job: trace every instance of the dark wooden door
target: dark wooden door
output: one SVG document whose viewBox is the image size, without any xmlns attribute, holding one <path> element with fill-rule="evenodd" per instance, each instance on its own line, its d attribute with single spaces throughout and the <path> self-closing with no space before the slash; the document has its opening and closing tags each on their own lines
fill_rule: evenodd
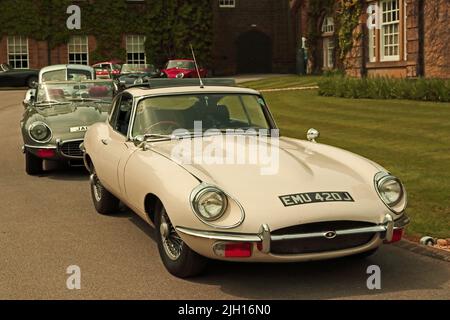
<svg viewBox="0 0 450 320">
<path fill-rule="evenodd" d="M 263 33 L 258 31 L 249 31 L 238 37 L 237 44 L 237 69 L 238 73 L 267 73 L 271 72 L 272 66 L 272 45 L 270 37 Z"/>
</svg>

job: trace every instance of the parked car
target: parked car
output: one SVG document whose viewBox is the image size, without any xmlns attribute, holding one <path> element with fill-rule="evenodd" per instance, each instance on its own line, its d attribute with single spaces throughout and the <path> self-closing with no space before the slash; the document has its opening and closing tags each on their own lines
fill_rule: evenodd
<svg viewBox="0 0 450 320">
<path fill-rule="evenodd" d="M 15 69 L 11 68 L 8 64 L 0 64 L 0 87 L 27 87 L 32 88 L 36 86 L 38 80 L 39 70 L 23 69 Z"/>
<path fill-rule="evenodd" d="M 196 70 L 195 64 L 194 60 L 190 59 L 177 59 L 175 60 L 169 60 L 165 67 L 161 72 L 168 78 L 194 78 L 198 77 Z M 200 76 L 203 78 L 207 77 L 208 73 L 207 69 L 200 67 L 199 72 Z"/>
<path fill-rule="evenodd" d="M 406 192 L 400 180 L 379 165 L 362 157 L 338 148 L 317 143 L 318 132 L 312 129 L 308 133 L 308 141 L 281 137 L 278 144 L 256 138 L 259 143 L 273 148 L 279 153 L 279 169 L 275 175 L 261 175 L 261 169 L 266 165 L 262 161 L 246 164 L 237 164 L 227 161 L 224 154 L 218 154 L 220 163 L 196 162 L 194 158 L 197 154 L 187 155 L 189 161 L 183 161 L 173 156 L 175 148 L 180 147 L 180 139 L 193 140 L 194 148 L 209 148 L 212 136 L 232 149 L 241 148 L 247 153 L 255 147 L 255 140 L 245 138 L 251 135 L 247 128 L 272 130 L 278 128 L 260 92 L 248 89 L 226 86 L 211 86 L 214 81 L 200 85 L 151 89 L 131 88 L 121 93 L 115 98 L 111 116 L 107 122 L 97 123 L 89 128 L 83 145 L 85 166 L 91 173 L 91 192 L 95 209 L 102 214 L 114 214 L 119 212 L 118 205 L 120 200 L 149 223 L 154 225 L 160 256 L 167 270 L 178 277 L 193 276 L 202 271 L 208 258 L 212 259 L 247 262 L 292 262 L 328 259 L 353 255 L 364 257 L 374 253 L 383 243 L 391 243 L 399 240 L 409 220 L 405 213 L 406 203 Z M 233 140 L 219 134 L 231 129 L 243 139 Z M 193 130 L 196 121 L 202 121 L 203 129 L 199 134 Z M 203 133 L 209 129 L 215 129 L 213 134 Z M 184 157 L 188 149 L 179 149 Z"/>
<path fill-rule="evenodd" d="M 160 77 L 160 71 L 150 64 L 143 64 L 139 65 L 133 64 L 124 64 L 122 67 L 120 76 L 118 77 L 120 88 L 124 89 L 130 85 L 139 84 L 146 82 L 150 79 Z"/>
<path fill-rule="evenodd" d="M 24 143 L 25 163 L 26 172 L 31 175 L 43 173 L 43 160 L 64 161 L 73 164 L 77 162 L 82 163 L 83 155 L 79 147 L 83 140 L 87 128 L 98 121 L 105 121 L 109 113 L 114 92 L 114 83 L 110 80 L 90 80 L 86 81 L 50 81 L 39 84 L 36 93 L 25 107 L 25 112 L 20 124 Z"/>
<path fill-rule="evenodd" d="M 96 79 L 95 71 L 92 67 L 83 65 L 67 64 L 68 65 L 63 64 L 59 65 L 53 65 L 42 68 L 39 73 L 39 83 L 50 81 L 78 81 L 91 80 Z"/>
<path fill-rule="evenodd" d="M 105 61 L 107 62 L 102 62 L 94 64 L 92 67 L 96 70 L 96 74 L 97 78 L 102 79 L 114 79 L 118 78 L 121 72 L 122 67 L 120 63 L 111 61 Z"/>
</svg>

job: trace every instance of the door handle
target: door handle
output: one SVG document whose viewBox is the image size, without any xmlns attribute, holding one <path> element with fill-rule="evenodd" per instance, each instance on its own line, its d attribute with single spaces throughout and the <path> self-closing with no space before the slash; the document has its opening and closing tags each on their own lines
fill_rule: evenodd
<svg viewBox="0 0 450 320">
<path fill-rule="evenodd" d="M 109 143 L 107 139 L 101 139 L 101 141 L 104 145 L 108 145 L 108 143 Z"/>
</svg>

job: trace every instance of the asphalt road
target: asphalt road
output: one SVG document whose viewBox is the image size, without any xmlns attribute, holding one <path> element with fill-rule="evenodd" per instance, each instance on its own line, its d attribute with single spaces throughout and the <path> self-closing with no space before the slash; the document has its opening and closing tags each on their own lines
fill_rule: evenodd
<svg viewBox="0 0 450 320">
<path fill-rule="evenodd" d="M 22 140 L 19 128 L 19 123 L 23 110 L 21 103 L 25 91 L 0 91 L 0 299 L 348 299 L 450 299 L 450 264 L 413 253 L 395 246 L 385 246 L 369 260 L 341 259 L 331 261 L 282 265 L 212 263 L 207 274 L 198 278 L 187 280 L 177 279 L 166 272 L 159 258 L 153 230 L 132 213 L 126 212 L 114 217 L 104 217 L 96 213 L 91 202 L 88 177 L 83 169 L 55 168 L 40 177 L 28 177 L 24 171 L 24 157 L 21 151 Z M 67 275 L 66 270 L 69 265 L 78 265 L 81 269 L 81 290 L 68 290 L 66 286 Z M 381 290 L 368 290 L 366 284 L 367 276 L 366 271 L 369 265 L 378 265 L 381 269 Z"/>
</svg>

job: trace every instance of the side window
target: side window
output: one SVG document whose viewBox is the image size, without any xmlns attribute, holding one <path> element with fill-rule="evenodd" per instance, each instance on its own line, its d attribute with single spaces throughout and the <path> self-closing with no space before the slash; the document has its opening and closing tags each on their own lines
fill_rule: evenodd
<svg viewBox="0 0 450 320">
<path fill-rule="evenodd" d="M 120 133 L 125 136 L 127 135 L 131 117 L 133 101 L 132 96 L 125 94 L 121 95 L 123 96 L 116 98 L 118 99 L 114 105 L 114 110 L 111 119 L 110 123 L 114 130 Z"/>
</svg>

